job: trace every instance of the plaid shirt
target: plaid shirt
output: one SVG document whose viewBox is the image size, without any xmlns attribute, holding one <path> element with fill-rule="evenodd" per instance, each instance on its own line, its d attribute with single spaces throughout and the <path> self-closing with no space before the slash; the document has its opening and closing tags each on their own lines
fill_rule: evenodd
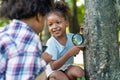
<svg viewBox="0 0 120 80">
<path fill-rule="evenodd" d="M 34 80 L 36 76 L 42 72 L 45 68 L 46 65 L 45 61 L 41 58 L 40 57 L 42 52 L 41 49 L 42 49 L 41 46 L 40 40 L 38 36 L 28 25 L 21 21 L 17 20 L 13 20 L 11 23 L 6 26 L 1 30 L 0 31 L 0 80 Z"/>
</svg>

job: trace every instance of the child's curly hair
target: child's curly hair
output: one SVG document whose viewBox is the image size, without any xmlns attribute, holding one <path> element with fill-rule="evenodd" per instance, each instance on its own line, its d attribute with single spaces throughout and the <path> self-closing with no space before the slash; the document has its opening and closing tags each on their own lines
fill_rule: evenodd
<svg viewBox="0 0 120 80">
<path fill-rule="evenodd" d="M 39 14 L 43 16 L 51 9 L 53 4 L 52 5 L 52 0 L 1 0 L 1 2 L 0 6 L 1 4 L 0 9 L 0 17 L 3 17 L 11 19 L 18 19 L 29 18 L 37 15 L 38 14 Z"/>
<path fill-rule="evenodd" d="M 67 4 L 66 4 L 62 1 L 56 1 L 54 5 L 54 9 L 51 10 L 47 15 L 47 16 L 51 13 L 52 13 L 56 12 L 62 14 L 60 15 L 66 19 L 68 19 L 68 18 L 70 15 L 70 9 Z"/>
</svg>

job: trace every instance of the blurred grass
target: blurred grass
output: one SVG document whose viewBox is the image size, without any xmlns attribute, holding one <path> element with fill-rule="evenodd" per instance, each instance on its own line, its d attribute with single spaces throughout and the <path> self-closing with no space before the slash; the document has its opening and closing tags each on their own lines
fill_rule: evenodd
<svg viewBox="0 0 120 80">
<path fill-rule="evenodd" d="M 76 79 L 78 80 L 86 80 L 85 77 L 80 78 L 82 79 L 78 78 Z"/>
</svg>

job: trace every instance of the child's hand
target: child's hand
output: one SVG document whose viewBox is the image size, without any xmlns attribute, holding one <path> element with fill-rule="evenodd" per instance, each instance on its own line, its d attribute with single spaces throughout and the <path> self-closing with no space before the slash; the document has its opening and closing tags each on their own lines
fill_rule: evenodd
<svg viewBox="0 0 120 80">
<path fill-rule="evenodd" d="M 70 49 L 69 49 L 67 53 L 71 56 L 74 56 L 78 54 L 80 50 L 82 50 L 86 47 L 83 45 L 79 46 L 74 46 Z"/>
<path fill-rule="evenodd" d="M 83 50 L 85 47 L 85 45 L 79 45 L 81 46 L 76 46 L 80 48 L 80 50 Z"/>
</svg>

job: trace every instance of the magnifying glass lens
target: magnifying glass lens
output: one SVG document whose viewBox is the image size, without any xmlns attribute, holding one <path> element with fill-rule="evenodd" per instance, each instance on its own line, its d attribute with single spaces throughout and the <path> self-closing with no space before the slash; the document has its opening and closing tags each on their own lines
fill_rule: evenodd
<svg viewBox="0 0 120 80">
<path fill-rule="evenodd" d="M 74 44 L 74 45 L 79 46 L 83 43 L 83 36 L 80 34 L 74 34 L 72 38 L 72 40 Z"/>
</svg>

